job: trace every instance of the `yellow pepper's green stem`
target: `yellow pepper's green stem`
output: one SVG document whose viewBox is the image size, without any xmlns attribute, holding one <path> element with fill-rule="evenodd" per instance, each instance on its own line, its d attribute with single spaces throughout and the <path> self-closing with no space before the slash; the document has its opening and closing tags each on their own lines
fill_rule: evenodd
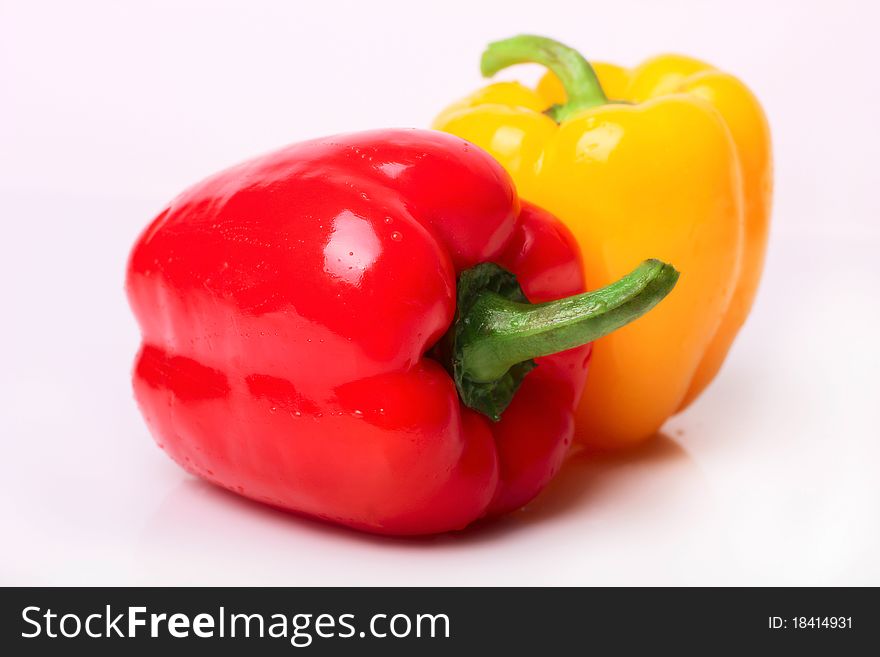
<svg viewBox="0 0 880 657">
<path fill-rule="evenodd" d="M 608 100 L 591 65 L 582 55 L 575 50 L 553 39 L 534 35 L 519 35 L 514 37 L 491 43 L 484 52 L 481 59 L 481 71 L 484 77 L 490 77 L 499 71 L 512 65 L 524 63 L 537 63 L 547 67 L 559 78 L 567 94 L 567 102 L 550 108 L 547 112 L 555 121 L 560 122 L 585 109 L 607 103 Z"/>
</svg>

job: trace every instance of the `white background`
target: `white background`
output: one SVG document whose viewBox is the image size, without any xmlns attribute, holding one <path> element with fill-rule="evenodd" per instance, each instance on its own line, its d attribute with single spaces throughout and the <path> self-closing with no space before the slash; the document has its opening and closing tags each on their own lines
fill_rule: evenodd
<svg viewBox="0 0 880 657">
<path fill-rule="evenodd" d="M 873 2 L 593 2 L 245 2 L 1 2 L 0 7 L 0 345 L 0 495 L 3 533 L 0 575 L 1 584 L 880 584 L 880 364 L 877 254 L 880 249 L 880 164 L 877 13 Z M 138 232 L 163 203 L 188 184 L 240 159 L 310 136 L 371 127 L 426 126 L 441 106 L 480 85 L 476 62 L 485 42 L 524 31 L 545 33 L 577 46 L 588 56 L 631 64 L 655 53 L 673 50 L 699 56 L 746 79 L 766 105 L 774 134 L 777 180 L 774 222 L 765 279 L 755 310 L 717 381 L 692 409 L 668 423 L 664 437 L 634 453 L 601 460 L 575 459 L 541 497 L 511 518 L 470 532 L 417 541 L 380 539 L 289 516 L 225 494 L 182 473 L 154 446 L 130 396 L 129 369 L 139 338 L 122 290 L 126 254 Z M 533 81 L 539 71 L 525 68 L 509 74 Z"/>
</svg>

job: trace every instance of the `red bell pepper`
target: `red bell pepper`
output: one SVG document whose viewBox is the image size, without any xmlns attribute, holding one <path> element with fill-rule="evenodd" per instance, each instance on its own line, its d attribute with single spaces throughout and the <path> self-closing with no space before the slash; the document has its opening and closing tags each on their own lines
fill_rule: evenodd
<svg viewBox="0 0 880 657">
<path fill-rule="evenodd" d="M 184 470 L 254 500 L 372 532 L 405 535 L 457 530 L 479 518 L 516 509 L 535 496 L 559 468 L 572 437 L 572 411 L 584 384 L 590 341 L 646 312 L 673 287 L 678 273 L 665 264 L 650 260 L 616 284 L 585 296 L 578 249 L 568 230 L 544 211 L 519 201 L 510 178 L 484 151 L 456 137 L 429 131 L 389 130 L 332 137 L 294 145 L 219 173 L 179 195 L 148 227 L 133 247 L 126 288 L 144 338 L 134 369 L 135 396 L 157 442 Z"/>
</svg>

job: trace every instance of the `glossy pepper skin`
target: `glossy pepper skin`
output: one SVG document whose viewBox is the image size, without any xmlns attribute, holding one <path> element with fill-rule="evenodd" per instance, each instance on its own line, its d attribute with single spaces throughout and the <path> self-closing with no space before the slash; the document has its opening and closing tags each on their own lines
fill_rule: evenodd
<svg viewBox="0 0 880 657">
<path fill-rule="evenodd" d="M 456 313 L 456 278 L 463 269 L 491 261 L 514 273 L 530 301 L 540 302 L 582 292 L 584 283 L 579 253 L 570 232 L 549 214 L 518 199 L 510 177 L 486 153 L 459 138 L 433 131 L 387 130 L 326 138 L 294 145 L 227 170 L 187 190 L 162 211 L 139 238 L 130 257 L 126 289 L 144 339 L 134 367 L 134 394 L 157 442 L 184 469 L 215 484 L 268 504 L 372 532 L 401 535 L 434 533 L 462 528 L 476 519 L 518 508 L 537 494 L 559 468 L 573 435 L 573 410 L 583 386 L 590 345 L 539 358 L 497 423 L 462 404 L 449 372 L 428 352 L 449 329 Z"/>
<path fill-rule="evenodd" d="M 659 56 L 631 69 L 596 63 L 593 69 L 577 52 L 549 39 L 525 35 L 490 45 L 481 63 L 485 76 L 514 63 L 534 61 L 551 68 L 534 90 L 513 82 L 494 83 L 446 109 L 435 121 L 434 127 L 460 136 L 490 151 L 513 176 L 521 196 L 556 214 L 572 230 L 580 246 L 589 284 L 602 286 L 628 270 L 644 251 L 676 265 L 683 279 L 668 300 L 645 319 L 597 341 L 589 378 L 577 415 L 576 440 L 598 448 L 626 447 L 654 435 L 668 417 L 686 407 L 714 378 L 753 303 L 763 265 L 768 232 L 772 177 L 769 129 L 759 102 L 741 81 L 693 58 L 673 55 Z"/>
</svg>

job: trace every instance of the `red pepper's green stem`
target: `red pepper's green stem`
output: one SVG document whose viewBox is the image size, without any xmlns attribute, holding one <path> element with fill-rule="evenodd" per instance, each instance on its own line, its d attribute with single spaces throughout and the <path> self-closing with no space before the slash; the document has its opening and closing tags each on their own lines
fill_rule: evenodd
<svg viewBox="0 0 880 657">
<path fill-rule="evenodd" d="M 513 301 L 489 291 L 481 293 L 463 318 L 465 327 L 457 337 L 458 358 L 463 376 L 471 381 L 485 383 L 497 380 L 516 364 L 576 347 L 600 338 L 642 316 L 663 299 L 674 286 L 680 274 L 671 266 L 657 260 L 647 260 L 625 277 L 599 290 L 550 302 L 532 305 Z"/>
<path fill-rule="evenodd" d="M 490 77 L 499 71 L 513 65 L 523 63 L 537 63 L 547 67 L 559 78 L 566 92 L 568 100 L 563 104 L 553 106 L 547 113 L 558 122 L 562 122 L 580 111 L 606 103 L 608 100 L 591 65 L 582 55 L 575 50 L 557 41 L 544 37 L 533 35 L 520 35 L 489 44 L 481 57 L 481 71 L 484 77 Z"/>
</svg>

